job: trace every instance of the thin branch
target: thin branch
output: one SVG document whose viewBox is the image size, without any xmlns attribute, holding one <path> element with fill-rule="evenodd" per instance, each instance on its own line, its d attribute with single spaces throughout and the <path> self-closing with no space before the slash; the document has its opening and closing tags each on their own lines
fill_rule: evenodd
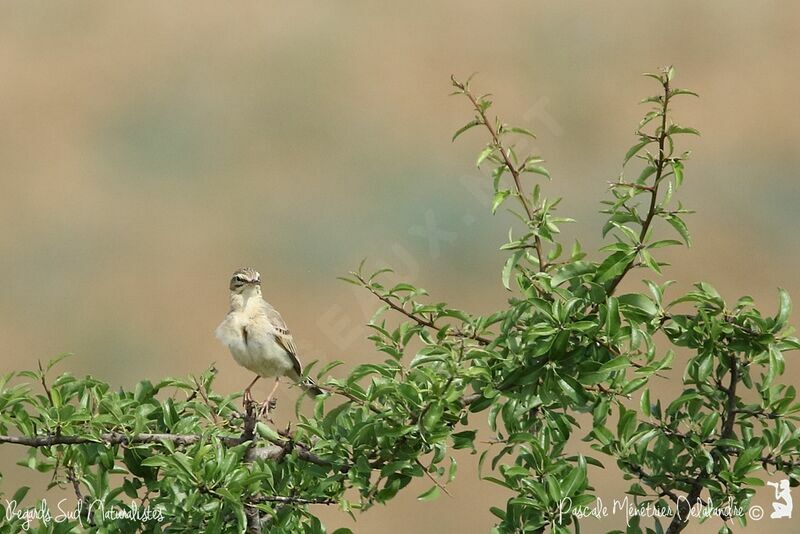
<svg viewBox="0 0 800 534">
<path fill-rule="evenodd" d="M 593 337 L 591 340 L 601 347 L 609 351 L 612 355 L 616 356 L 620 356 L 622 353 L 618 348 L 613 346 L 607 342 L 602 340 L 598 337 Z M 631 366 L 635 368 L 640 369 L 646 367 L 646 366 L 637 362 L 630 361 Z M 654 373 L 654 376 L 664 379 L 669 378 L 659 373 Z M 641 353 L 636 353 L 635 356 L 641 355 Z"/>
<path fill-rule="evenodd" d="M 734 413 L 762 417 L 769 419 L 774 419 L 789 418 L 792 416 L 784 416 L 777 414 L 773 412 L 769 412 L 761 409 L 756 410 L 744 409 L 736 409 Z"/>
<path fill-rule="evenodd" d="M 141 499 L 141 503 L 140 507 L 143 508 L 146 506 L 150 498 L 152 491 L 150 488 L 146 488 L 146 491 L 144 495 Z"/>
<path fill-rule="evenodd" d="M 59 445 L 70 445 L 94 443 L 103 443 L 111 445 L 117 444 L 130 445 L 128 444 L 157 443 L 163 441 L 170 441 L 178 445 L 190 445 L 200 440 L 203 436 L 191 434 L 143 433 L 135 435 L 129 435 L 111 432 L 101 434 L 97 437 L 62 435 L 34 436 L 18 436 L 0 435 L 0 443 L 6 443 L 22 445 L 32 447 L 45 447 Z M 234 445 L 239 444 L 241 438 L 235 437 L 223 437 L 219 438 L 227 445 Z"/>
<path fill-rule="evenodd" d="M 38 366 L 40 373 L 40 380 L 44 390 L 51 404 L 53 403 L 53 400 L 51 392 L 46 382 L 45 377 L 45 371 L 44 371 L 40 360 L 37 360 Z"/>
<path fill-rule="evenodd" d="M 421 462 L 418 458 L 415 462 L 423 469 L 423 471 L 434 484 L 442 491 L 449 496 L 452 497 L 452 496 L 445 486 L 438 481 L 428 470 Z"/>
<path fill-rule="evenodd" d="M 306 505 L 317 504 L 328 505 L 337 504 L 336 500 L 327 497 L 311 498 L 307 498 L 291 496 L 269 495 L 256 495 L 247 497 L 243 502 L 247 507 L 253 508 L 260 504 L 273 502 L 288 505 Z M 223 496 L 213 489 L 201 484 L 198 488 L 199 493 L 213 496 L 221 500 L 225 500 Z"/>
<path fill-rule="evenodd" d="M 736 419 L 736 406 L 737 398 L 736 391 L 739 380 L 739 374 L 738 361 L 735 354 L 731 354 L 730 379 L 729 385 L 727 389 L 727 398 L 725 416 L 722 426 L 721 438 L 725 439 L 729 439 L 733 437 L 733 432 Z"/>
<path fill-rule="evenodd" d="M 763 464 L 771 465 L 779 469 L 800 467 L 800 461 L 796 461 L 786 460 L 779 456 L 772 454 L 760 456 L 759 461 Z M 697 439 L 696 435 L 693 436 L 686 433 L 671 429 L 664 425 L 656 427 L 666 435 L 673 437 L 687 443 L 691 442 Z M 733 447 L 722 447 L 715 445 L 716 439 L 708 438 L 699 442 L 700 446 L 709 447 L 712 449 L 723 450 L 727 453 L 738 456 L 743 452 Z"/>
<path fill-rule="evenodd" d="M 267 437 L 266 439 L 277 447 L 254 447 L 247 451 L 247 455 L 255 459 L 261 458 L 275 460 L 280 460 L 288 451 L 293 450 L 297 453 L 298 458 L 303 460 L 320 466 L 333 467 L 337 467 L 342 473 L 350 469 L 348 465 L 335 466 L 332 463 L 321 458 L 310 451 L 310 447 L 304 443 L 296 441 L 290 436 L 285 435 L 281 438 Z M 252 441 L 252 439 L 244 439 L 245 436 L 238 438 L 223 438 L 223 443 L 229 446 L 235 446 L 248 441 Z M 233 412 L 234 417 L 239 418 L 247 417 L 247 415 L 243 416 L 237 412 Z M 252 402 L 254 408 L 256 403 Z"/>
<path fill-rule="evenodd" d="M 393 310 L 405 316 L 420 325 L 431 329 L 438 330 L 438 328 L 433 320 L 425 318 L 408 311 L 389 297 L 380 293 L 376 290 L 358 273 L 353 273 L 357 280 L 378 299 L 386 304 Z M 477 335 L 477 333 L 471 335 L 457 331 L 452 332 L 453 336 L 465 339 L 471 339 L 487 346 L 491 341 L 490 339 Z"/>
<path fill-rule="evenodd" d="M 649 186 L 641 184 L 626 182 L 608 182 L 611 188 L 620 187 L 626 187 L 646 191 L 652 192 L 654 190 L 654 186 Z"/>
<path fill-rule="evenodd" d="M 383 410 L 359 398 L 345 390 L 337 387 L 333 387 L 320 384 L 316 386 L 321 390 L 332 394 L 336 394 L 342 396 L 359 405 L 364 406 L 374 413 L 383 413 Z"/>
<path fill-rule="evenodd" d="M 263 533 L 261 511 L 256 507 L 251 507 L 247 506 L 244 511 L 246 519 L 246 534 L 259 534 Z"/>
<path fill-rule="evenodd" d="M 270 502 L 286 504 L 303 505 L 311 505 L 315 504 L 326 505 L 332 505 L 337 503 L 336 500 L 329 498 L 307 498 L 284 496 L 267 496 L 262 495 L 248 499 L 247 503 L 253 505 Z"/>
<path fill-rule="evenodd" d="M 204 404 L 208 407 L 213 420 L 216 425 L 219 421 L 214 408 L 211 403 L 208 397 L 204 391 L 204 386 L 193 376 L 193 380 L 196 386 L 195 390 L 193 392 L 192 396 L 199 394 L 203 400 Z"/>
<path fill-rule="evenodd" d="M 656 488 L 656 489 L 660 489 L 660 495 L 669 497 L 676 505 L 680 500 L 677 494 L 674 493 L 671 489 L 660 483 L 651 482 L 652 475 L 647 474 L 639 465 L 631 464 L 628 466 L 634 474 L 643 482 Z"/>
<path fill-rule="evenodd" d="M 88 499 L 83 495 L 80 486 L 80 481 L 76 474 L 73 466 L 69 465 L 66 470 L 67 474 L 67 479 L 71 484 L 77 499 L 77 502 L 85 505 Z M 86 507 L 86 518 L 90 524 L 94 525 L 91 507 Z"/>
<path fill-rule="evenodd" d="M 18 436 L 0 435 L 0 443 L 6 443 L 34 447 L 46 447 L 60 445 L 75 445 L 95 443 L 104 443 L 110 445 L 125 445 L 155 443 L 166 441 L 172 442 L 179 446 L 191 445 L 201 440 L 204 436 L 192 434 L 145 433 L 134 435 L 128 435 L 121 433 L 104 433 L 97 437 L 74 436 L 70 435 L 29 436 Z M 253 448 L 248 454 L 254 458 L 280 460 L 282 456 L 284 441 L 274 447 Z M 295 443 L 298 458 L 311 463 L 322 466 L 331 466 L 332 464 L 309 451 L 305 445 Z M 250 440 L 244 440 L 240 437 L 230 436 L 218 436 L 221 442 L 227 446 L 235 446 Z"/>
<path fill-rule="evenodd" d="M 242 436 L 238 440 L 238 444 L 253 440 L 255 436 L 255 428 L 257 421 L 257 411 L 256 403 L 252 400 L 245 401 L 245 413 L 242 417 L 244 425 Z"/>
<path fill-rule="evenodd" d="M 664 91 L 664 95 L 661 112 L 661 126 L 658 138 L 658 151 L 659 155 L 656 165 L 656 171 L 653 185 L 650 190 L 651 197 L 647 214 L 645 219 L 642 223 L 642 227 L 639 236 L 639 244 L 643 242 L 655 216 L 658 197 L 659 187 L 666 166 L 667 160 L 665 153 L 665 145 L 667 137 L 667 131 L 666 126 L 668 107 L 670 96 L 670 85 L 668 77 L 665 76 L 663 84 Z M 607 295 L 612 295 L 621 281 L 633 267 L 635 261 L 631 260 L 626 267 L 611 283 L 607 291 Z"/>
<path fill-rule="evenodd" d="M 703 488 L 701 481 L 703 480 L 699 477 L 691 488 L 685 499 L 681 499 L 678 504 L 678 511 L 673 518 L 665 534 L 678 534 L 688 525 L 689 519 L 689 511 L 699 499 Z"/>
<path fill-rule="evenodd" d="M 789 461 L 773 455 L 769 455 L 765 456 L 762 456 L 759 460 L 764 464 L 772 465 L 773 466 L 780 470 L 791 469 L 797 469 L 800 465 L 800 460 L 796 461 Z M 731 452 L 738 455 L 739 451 L 734 449 Z"/>
<path fill-rule="evenodd" d="M 75 494 L 79 502 L 82 502 L 84 498 L 81 491 L 80 487 L 80 483 L 78 479 L 72 466 L 68 466 L 66 470 L 67 472 L 67 479 L 72 485 Z"/>
<path fill-rule="evenodd" d="M 721 439 L 732 439 L 734 436 L 734 428 L 736 420 L 736 404 L 738 399 L 736 393 L 737 385 L 740 379 L 739 372 L 738 361 L 735 354 L 731 354 L 731 363 L 729 371 L 730 379 L 728 387 L 725 389 L 727 396 L 725 412 L 721 428 Z M 688 511 L 698 500 L 703 489 L 703 483 L 707 476 L 699 475 L 687 494 L 686 500 L 681 502 L 678 506 L 679 512 L 673 518 L 665 534 L 679 534 L 688 524 L 689 520 Z"/>
<path fill-rule="evenodd" d="M 482 393 L 473 393 L 462 396 L 459 400 L 459 404 L 460 403 L 462 407 L 466 407 L 470 405 L 474 402 L 484 397 Z"/>
<path fill-rule="evenodd" d="M 596 386 L 584 386 L 584 390 L 602 394 L 610 396 L 619 397 L 626 399 L 631 399 L 631 394 L 624 394 L 620 392 L 608 389 L 600 384 Z"/>
<path fill-rule="evenodd" d="M 463 91 L 472 104 L 482 123 L 488 130 L 492 138 L 493 143 L 500 153 L 505 164 L 512 176 L 517 195 L 525 211 L 529 221 L 533 222 L 535 213 L 523 191 L 521 181 L 520 172 L 510 160 L 508 149 L 503 146 L 501 142 L 497 131 L 488 120 L 484 110 L 480 105 L 475 97 L 468 89 L 465 84 Z M 543 247 L 541 239 L 538 235 L 534 235 L 535 248 L 539 265 L 539 271 L 544 272 L 547 265 L 544 259 Z"/>
</svg>

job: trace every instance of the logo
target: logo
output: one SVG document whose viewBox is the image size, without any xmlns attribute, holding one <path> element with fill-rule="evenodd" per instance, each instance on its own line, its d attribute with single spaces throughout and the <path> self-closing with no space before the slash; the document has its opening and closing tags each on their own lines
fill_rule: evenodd
<svg viewBox="0 0 800 534">
<path fill-rule="evenodd" d="M 772 503 L 773 511 L 770 516 L 771 519 L 792 518 L 793 502 L 788 478 L 776 482 L 767 482 L 767 485 L 774 487 L 775 491 L 775 502 Z"/>
</svg>

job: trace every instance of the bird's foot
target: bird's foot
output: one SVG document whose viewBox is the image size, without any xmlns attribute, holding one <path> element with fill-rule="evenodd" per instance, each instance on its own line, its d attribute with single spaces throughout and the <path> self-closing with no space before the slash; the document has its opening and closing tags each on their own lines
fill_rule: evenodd
<svg viewBox="0 0 800 534">
<path fill-rule="evenodd" d="M 253 398 L 249 389 L 244 390 L 243 401 L 243 406 L 246 410 L 248 405 L 254 403 Z"/>
<path fill-rule="evenodd" d="M 259 418 L 264 418 L 271 423 L 274 423 L 270 415 L 271 411 L 274 410 L 277 404 L 277 399 L 271 398 L 260 404 L 258 415 Z"/>
</svg>

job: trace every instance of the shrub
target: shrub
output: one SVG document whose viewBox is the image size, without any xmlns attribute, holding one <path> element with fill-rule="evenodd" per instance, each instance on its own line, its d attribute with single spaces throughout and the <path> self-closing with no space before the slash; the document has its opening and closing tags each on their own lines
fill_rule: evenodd
<svg viewBox="0 0 800 534">
<path fill-rule="evenodd" d="M 293 430 L 280 431 L 257 419 L 253 405 L 236 408 L 240 394 L 223 395 L 213 389 L 214 369 L 195 377 L 139 383 L 133 391 L 117 390 L 92 377 L 78 378 L 67 373 L 48 380 L 50 367 L 4 375 L 0 388 L 0 442 L 29 447 L 21 465 L 50 476 L 50 484 L 71 487 L 79 503 L 77 516 L 48 526 L 64 533 L 79 525 L 101 532 L 182 530 L 322 532 L 314 506 L 334 504 L 348 514 L 390 501 L 415 478 L 426 477 L 432 485 L 419 499 L 434 500 L 457 475 L 452 449 L 475 450 L 483 480 L 511 491 L 512 497 L 491 507 L 499 532 L 565 532 L 579 529 L 580 509 L 596 502 L 593 474 L 613 460 L 630 484 L 628 493 L 637 506 L 668 508 L 680 513 L 664 518 L 633 518 L 627 531 L 679 532 L 689 523 L 688 508 L 698 503 L 733 501 L 746 508 L 765 472 L 784 472 L 795 486 L 799 479 L 796 388 L 780 383 L 785 352 L 800 347 L 789 326 L 790 300 L 781 289 L 777 316 L 764 317 L 748 296 L 729 304 L 708 283 L 698 283 L 688 294 L 667 296 L 670 283 L 644 279 L 645 291 L 618 295 L 621 281 L 635 273 L 662 274 L 659 249 L 691 242 L 684 217 L 689 212 L 672 199 L 682 185 L 687 154 L 675 146 L 697 130 L 672 121 L 672 103 L 693 92 L 673 87 L 673 68 L 647 75 L 658 83 L 659 93 L 644 100 L 651 108 L 638 125 L 636 142 L 623 157 L 627 175 L 611 184 L 603 235 L 611 239 L 592 261 L 577 243 L 565 254 L 558 227 L 572 220 L 557 215 L 558 199 L 548 199 L 531 179 L 550 178 L 540 157 L 516 152 L 514 142 L 534 134 L 489 116 L 490 98 L 474 94 L 470 82 L 453 79 L 454 93 L 468 100 L 475 117 L 453 136 L 478 128 L 489 138 L 476 163 L 490 168 L 494 194 L 491 211 L 515 203 L 515 236 L 501 247 L 508 255 L 500 281 L 512 294 L 506 306 L 489 315 L 475 315 L 430 299 L 425 291 L 408 283 L 386 283 L 386 269 L 367 274 L 362 266 L 344 279 L 371 293 L 381 305 L 370 323 L 371 340 L 384 359 L 354 367 L 343 379 L 329 373 L 343 362 L 333 362 L 315 373 L 327 394 L 314 401 L 313 416 L 300 414 Z M 656 384 L 668 374 L 684 386 L 678 398 L 666 398 Z M 723 533 L 748 517 L 725 513 L 712 519 Z M 473 420 L 487 417 L 492 434 L 478 439 Z M 6 514 L 5 528 L 19 530 L 27 518 Z M 595 455 L 576 454 L 576 439 L 590 442 Z M 27 487 L 2 497 L 21 504 Z M 675 236 L 655 237 L 660 226 Z"/>
</svg>

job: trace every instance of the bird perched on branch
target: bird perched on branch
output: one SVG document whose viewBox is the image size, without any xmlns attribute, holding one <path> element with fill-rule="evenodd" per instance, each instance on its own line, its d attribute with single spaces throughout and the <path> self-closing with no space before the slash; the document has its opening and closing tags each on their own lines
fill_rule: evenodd
<svg viewBox="0 0 800 534">
<path fill-rule="evenodd" d="M 244 391 L 244 403 L 252 402 L 251 389 L 260 377 L 275 377 L 275 384 L 266 401 L 261 404 L 260 415 L 268 414 L 281 376 L 287 376 L 306 390 L 315 395 L 319 395 L 323 393 L 311 379 L 303 377 L 301 364 L 297 356 L 297 350 L 292 336 L 279 312 L 262 298 L 260 273 L 251 268 L 243 268 L 235 272 L 230 281 L 230 311 L 216 330 L 215 335 L 229 349 L 237 363 L 256 374 L 255 378 Z"/>
</svg>

